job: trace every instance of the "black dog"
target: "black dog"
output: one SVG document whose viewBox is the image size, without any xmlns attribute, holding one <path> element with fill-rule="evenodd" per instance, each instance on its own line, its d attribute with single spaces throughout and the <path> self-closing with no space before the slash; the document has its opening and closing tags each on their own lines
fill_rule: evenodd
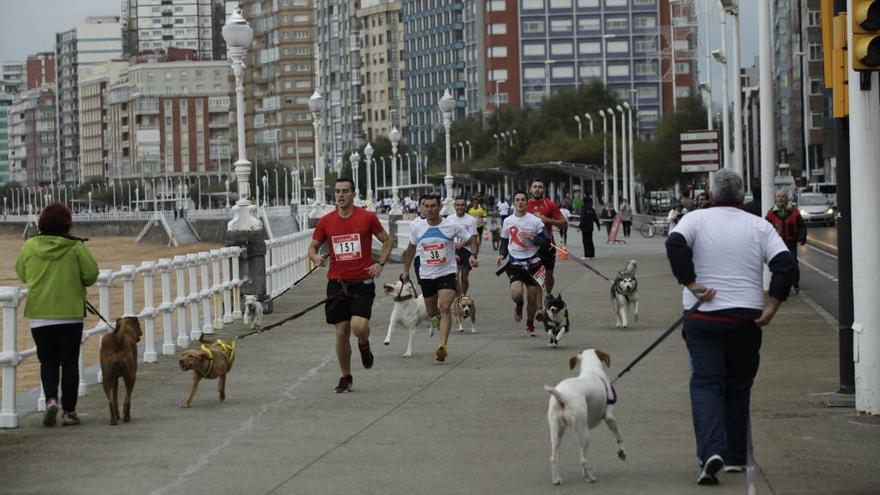
<svg viewBox="0 0 880 495">
<path fill-rule="evenodd" d="M 546 312 L 543 321 L 546 332 L 550 337 L 550 342 L 547 347 L 556 348 L 563 334 L 567 333 L 570 327 L 569 316 L 566 304 L 560 295 L 556 296 L 549 295 L 545 303 Z"/>
</svg>

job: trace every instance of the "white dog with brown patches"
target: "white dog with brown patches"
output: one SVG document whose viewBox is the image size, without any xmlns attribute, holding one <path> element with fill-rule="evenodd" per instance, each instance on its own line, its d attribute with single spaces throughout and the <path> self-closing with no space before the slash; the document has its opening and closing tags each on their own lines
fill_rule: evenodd
<svg viewBox="0 0 880 495">
<path fill-rule="evenodd" d="M 616 437 L 619 459 L 626 460 L 623 440 L 613 413 L 613 406 L 617 398 L 605 371 L 610 365 L 610 356 L 600 349 L 586 349 L 571 357 L 569 363 L 571 370 L 580 362 L 579 376 L 564 379 L 554 387 L 543 386 L 551 396 L 548 407 L 548 419 L 550 430 L 551 452 L 551 474 L 553 484 L 558 485 L 562 483 L 558 468 L 559 448 L 565 431 L 569 426 L 576 431 L 580 447 L 580 461 L 584 477 L 591 482 L 596 480 L 588 466 L 586 457 L 590 441 L 590 433 L 603 419 Z"/>
<path fill-rule="evenodd" d="M 413 337 L 417 326 L 428 319 L 423 295 L 418 295 L 413 284 L 409 282 L 405 284 L 400 280 L 384 285 L 384 291 L 386 295 L 395 299 L 384 344 L 389 345 L 394 331 L 398 324 L 410 332 L 406 350 L 402 356 L 406 358 L 411 357 L 413 345 Z"/>
<path fill-rule="evenodd" d="M 458 326 L 458 332 L 464 332 L 463 321 L 469 319 L 470 319 L 470 330 L 472 334 L 478 333 L 475 327 L 476 311 L 476 306 L 474 300 L 470 297 L 466 295 L 461 295 L 455 298 L 453 306 L 454 312 Z"/>
</svg>

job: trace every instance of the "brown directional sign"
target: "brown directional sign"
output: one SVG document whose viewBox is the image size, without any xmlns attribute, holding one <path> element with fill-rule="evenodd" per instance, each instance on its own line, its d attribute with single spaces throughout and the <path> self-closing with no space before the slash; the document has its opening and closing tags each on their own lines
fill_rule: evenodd
<svg viewBox="0 0 880 495">
<path fill-rule="evenodd" d="M 694 130 L 680 134 L 680 160 L 683 173 L 707 172 L 716 171 L 720 167 L 719 138 L 719 133 L 715 130 Z"/>
</svg>

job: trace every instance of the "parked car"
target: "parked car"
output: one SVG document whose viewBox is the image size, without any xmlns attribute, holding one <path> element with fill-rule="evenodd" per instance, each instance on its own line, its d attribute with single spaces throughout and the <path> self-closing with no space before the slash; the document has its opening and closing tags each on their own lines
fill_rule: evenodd
<svg viewBox="0 0 880 495">
<path fill-rule="evenodd" d="M 836 208 L 824 194 L 820 193 L 801 193 L 798 198 L 797 207 L 805 223 L 810 224 L 834 225 L 836 213 Z"/>
<path fill-rule="evenodd" d="M 805 192 L 816 193 L 821 193 L 827 198 L 832 205 L 836 206 L 837 192 L 836 183 L 824 182 L 819 183 L 811 183 L 806 186 Z"/>
</svg>

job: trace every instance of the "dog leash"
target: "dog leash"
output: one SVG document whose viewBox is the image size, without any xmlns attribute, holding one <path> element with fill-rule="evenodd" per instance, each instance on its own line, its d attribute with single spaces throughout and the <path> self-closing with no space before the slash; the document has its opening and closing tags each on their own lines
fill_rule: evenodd
<svg viewBox="0 0 880 495">
<path fill-rule="evenodd" d="M 302 277 L 296 281 L 289 287 L 280 293 L 276 296 L 269 299 L 271 301 L 277 299 L 296 286 L 308 277 L 315 271 L 319 268 L 323 266 L 323 265 L 318 264 L 310 270 Z"/>
<path fill-rule="evenodd" d="M 613 281 L 603 274 L 598 270 L 577 256 L 569 253 L 565 247 L 560 247 L 552 243 L 550 245 L 559 251 L 561 251 L 568 255 L 569 259 L 573 260 L 577 263 L 591 271 L 607 282 L 611 283 Z"/>
<path fill-rule="evenodd" d="M 612 385 L 632 368 L 649 353 L 655 348 L 679 326 L 683 323 L 683 321 L 700 307 L 703 301 L 698 300 L 691 308 L 684 312 L 680 318 L 646 349 L 625 368 L 611 382 Z"/>
<path fill-rule="evenodd" d="M 110 329 L 115 331 L 115 327 L 109 323 L 91 303 L 87 300 L 85 300 L 86 310 L 90 313 L 96 316 L 107 325 Z"/>
<path fill-rule="evenodd" d="M 347 294 L 347 287 L 343 284 L 343 288 L 337 292 L 306 308 L 299 312 L 289 317 L 262 328 L 254 330 L 237 337 L 236 340 L 240 340 L 248 336 L 264 332 L 270 330 L 283 324 L 296 319 L 304 315 L 314 309 Z"/>
</svg>

